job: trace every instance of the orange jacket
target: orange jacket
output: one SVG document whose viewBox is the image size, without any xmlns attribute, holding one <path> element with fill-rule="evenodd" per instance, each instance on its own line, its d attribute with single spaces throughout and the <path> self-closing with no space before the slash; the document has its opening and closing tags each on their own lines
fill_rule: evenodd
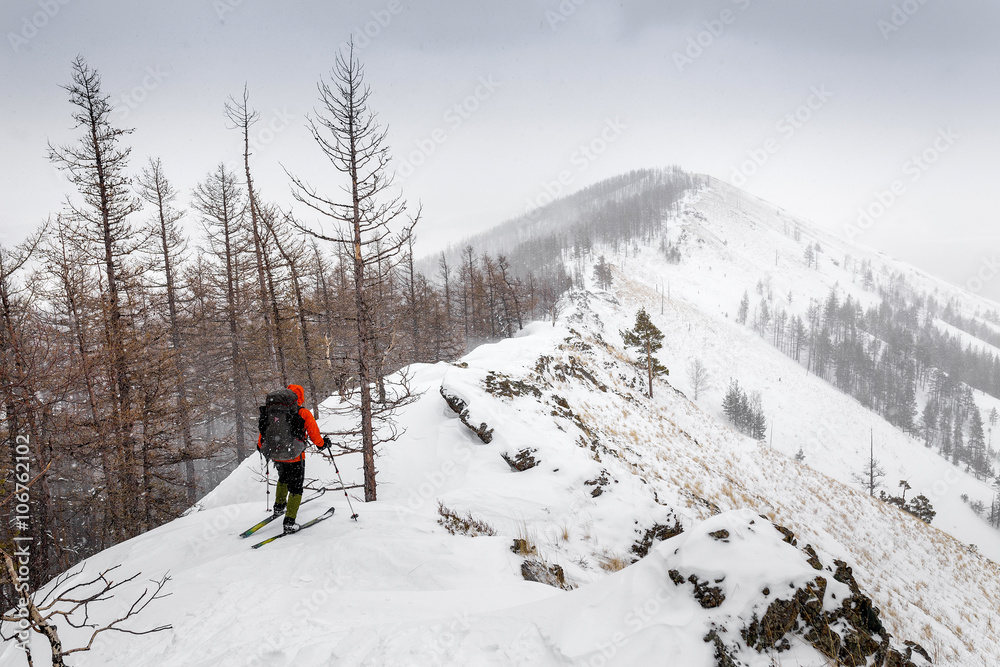
<svg viewBox="0 0 1000 667">
<path fill-rule="evenodd" d="M 318 448 L 322 448 L 324 444 L 323 439 L 318 427 L 317 423 L 309 410 L 301 405 L 304 403 L 304 390 L 301 386 L 292 384 L 286 387 L 295 393 L 298 399 L 299 409 L 298 414 L 304 420 L 306 433 L 314 445 Z M 284 461 L 275 461 L 278 462 L 289 463 L 304 460 L 305 453 L 304 452 L 292 460 Z M 258 439 L 257 448 L 260 449 L 262 441 L 262 436 L 258 434 Z"/>
</svg>

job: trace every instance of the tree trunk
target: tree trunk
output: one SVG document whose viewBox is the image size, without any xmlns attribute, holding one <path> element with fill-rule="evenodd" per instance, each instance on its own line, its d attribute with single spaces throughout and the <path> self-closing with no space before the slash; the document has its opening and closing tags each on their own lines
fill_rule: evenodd
<svg viewBox="0 0 1000 667">
<path fill-rule="evenodd" d="M 259 117 L 259 113 L 250 111 L 248 105 L 248 92 L 245 86 L 243 93 L 242 100 L 238 101 L 231 97 L 225 107 L 225 113 L 236 128 L 242 131 L 244 146 L 244 164 L 252 235 L 254 247 L 261 313 L 263 317 L 267 344 L 271 359 L 272 371 L 276 377 L 280 373 L 283 383 L 288 384 L 280 348 L 275 342 L 278 322 L 275 313 L 269 313 L 268 294 L 268 286 L 265 271 L 264 243 L 260 232 L 261 220 L 261 213 L 254 188 L 249 161 L 249 129 Z"/>
</svg>

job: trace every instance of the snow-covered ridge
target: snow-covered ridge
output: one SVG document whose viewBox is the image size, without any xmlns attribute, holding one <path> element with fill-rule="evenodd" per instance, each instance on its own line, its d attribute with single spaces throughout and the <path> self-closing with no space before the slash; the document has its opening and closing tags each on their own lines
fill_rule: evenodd
<svg viewBox="0 0 1000 667">
<path fill-rule="evenodd" d="M 829 665 L 829 659 L 793 631 L 751 649 L 741 631 L 754 627 L 757 639 L 773 600 L 790 601 L 823 576 L 822 612 L 834 612 L 851 587 L 834 561 L 850 564 L 857 583 L 881 611 L 880 621 L 897 639 L 922 643 L 937 664 L 992 665 L 1000 661 L 988 629 L 999 622 L 1000 582 L 995 565 L 933 528 L 729 429 L 663 382 L 652 402 L 643 398 L 641 375 L 630 365 L 617 334 L 634 320 L 633 291 L 625 288 L 618 298 L 578 291 L 563 309 L 563 322 L 531 324 L 520 337 L 481 347 L 454 365 L 415 366 L 412 379 L 424 395 L 401 414 L 407 435 L 381 453 L 379 502 L 354 505 L 361 519 L 351 523 L 343 496 L 305 506 L 304 519 L 336 505 L 335 518 L 256 552 L 235 535 L 262 516 L 265 492 L 255 461 L 249 460 L 200 504 L 200 510 L 85 561 L 85 574 L 122 562 L 125 573 L 141 571 L 140 582 L 170 573 L 169 597 L 146 609 L 136 626 L 174 625 L 172 631 L 148 636 L 106 635 L 93 652 L 78 655 L 76 665 L 476 665 L 647 664 L 657 659 L 694 667 L 716 665 L 720 649 L 746 665 Z M 493 525 L 494 536 L 450 535 L 438 521 L 438 503 Z M 528 560 L 561 567 L 571 592 L 522 579 L 522 567 Z M 685 532 L 664 541 L 652 540 L 648 555 L 625 569 L 651 527 L 679 525 Z M 309 458 L 306 470 L 314 485 L 336 485 L 336 478 L 320 457 Z M 464 421 L 492 429 L 488 445 L 460 419 L 441 394 L 460 398 L 468 413 Z M 507 461 L 527 449 L 537 465 L 516 473 Z M 358 462 L 341 459 L 345 482 L 360 478 Z M 527 539 L 536 552 L 525 556 L 510 550 L 515 538 Z M 771 520 L 795 533 L 797 547 L 771 526 Z M 806 543 L 813 548 L 823 571 L 810 564 Z M 17 648 L 7 645 L 0 662 L 12 659 Z M 36 665 L 45 647 L 35 641 Z M 670 318 L 654 316 L 666 330 Z"/>
</svg>

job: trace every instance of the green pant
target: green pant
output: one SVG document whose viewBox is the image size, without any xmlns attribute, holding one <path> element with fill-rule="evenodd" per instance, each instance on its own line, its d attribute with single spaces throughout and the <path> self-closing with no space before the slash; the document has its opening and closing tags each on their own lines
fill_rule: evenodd
<svg viewBox="0 0 1000 667">
<path fill-rule="evenodd" d="M 279 506 L 285 504 L 287 498 L 287 506 L 285 512 L 285 518 L 295 519 L 302 497 L 304 480 L 305 460 L 293 462 L 274 462 L 278 473 L 278 479 L 275 504 Z"/>
</svg>

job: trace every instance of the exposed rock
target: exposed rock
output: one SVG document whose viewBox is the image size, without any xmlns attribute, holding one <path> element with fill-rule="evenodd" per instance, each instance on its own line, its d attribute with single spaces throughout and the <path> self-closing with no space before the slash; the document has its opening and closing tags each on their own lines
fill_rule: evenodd
<svg viewBox="0 0 1000 667">
<path fill-rule="evenodd" d="M 797 546 L 797 541 L 792 531 L 785 527 L 777 524 L 773 524 L 776 530 L 782 533 L 786 537 L 783 541 L 793 546 Z"/>
<path fill-rule="evenodd" d="M 811 545 L 807 544 L 803 549 L 803 550 L 809 557 L 807 561 L 815 570 L 822 570 L 823 568 L 822 564 L 819 559 L 814 549 Z"/>
<path fill-rule="evenodd" d="M 710 582 L 699 580 L 696 575 L 692 574 L 687 577 L 686 581 L 692 584 L 694 588 L 693 596 L 703 608 L 710 609 L 720 606 L 725 600 L 725 595 L 719 587 L 712 586 Z M 673 583 L 678 586 L 685 583 L 685 579 L 679 571 L 675 570 L 669 570 L 668 575 Z M 714 583 L 720 583 L 725 579 L 719 579 Z"/>
<path fill-rule="evenodd" d="M 467 405 L 464 400 L 456 396 L 445 391 L 444 387 L 442 385 L 439 390 L 441 395 L 452 410 L 459 414 L 466 410 Z"/>
<path fill-rule="evenodd" d="M 518 472 L 522 472 L 538 465 L 541 461 L 534 458 L 533 454 L 537 452 L 537 449 L 526 448 L 519 451 L 517 455 L 512 457 L 505 453 L 501 453 L 502 458 L 506 461 L 513 471 Z"/>
<path fill-rule="evenodd" d="M 703 638 L 705 642 L 713 642 L 715 646 L 714 658 L 716 667 L 737 667 L 741 664 L 734 660 L 724 643 L 719 636 L 717 631 L 713 629 Z"/>
<path fill-rule="evenodd" d="M 777 599 L 770 603 L 761 619 L 755 616 L 741 632 L 746 645 L 760 652 L 769 651 L 781 652 L 790 648 L 789 635 L 798 635 L 828 658 L 832 663 L 850 667 L 860 667 L 871 664 L 895 667 L 917 667 L 911 659 L 916 653 L 924 660 L 918 664 L 930 664 L 929 658 L 923 648 L 912 642 L 905 642 L 906 651 L 905 655 L 889 646 L 890 637 L 885 631 L 876 609 L 869 598 L 861 593 L 849 567 L 843 561 L 835 561 L 837 569 L 833 579 L 849 587 L 853 593 L 832 611 L 823 611 L 828 582 L 824 577 L 818 576 L 795 591 L 790 599 Z M 810 556 L 809 561 L 813 568 L 822 569 L 822 564 L 812 548 L 803 549 Z"/>
<path fill-rule="evenodd" d="M 631 547 L 631 551 L 640 558 L 646 557 L 651 547 L 657 542 L 661 542 L 683 533 L 683 528 L 676 518 L 672 526 L 665 524 L 655 524 L 650 528 L 646 529 L 642 537 L 635 542 Z"/>
<path fill-rule="evenodd" d="M 525 580 L 535 582 L 541 583 L 565 590 L 572 590 L 574 587 L 566 582 L 564 572 L 561 566 L 555 564 L 548 566 L 543 562 L 536 560 L 527 560 L 522 563 L 521 568 L 522 576 Z"/>
<path fill-rule="evenodd" d="M 723 521 L 699 531 L 689 540 L 680 540 L 677 549 L 658 551 L 665 553 L 672 552 L 684 566 L 666 570 L 670 581 L 682 590 L 690 590 L 691 597 L 705 609 L 711 610 L 709 632 L 702 638 L 715 645 L 715 665 L 729 667 L 758 663 L 756 652 L 770 657 L 770 664 L 785 664 L 777 655 L 805 642 L 825 658 L 825 664 L 847 667 L 927 667 L 931 664 L 924 650 L 912 642 L 896 644 L 884 628 L 878 611 L 871 599 L 862 593 L 849 565 L 841 560 L 827 568 L 812 545 L 795 546 L 796 539 L 790 530 L 767 521 L 779 534 L 772 533 L 764 525 L 758 532 L 756 525 L 760 520 L 748 512 L 743 517 L 744 524 Z M 718 543 L 734 542 L 737 535 L 741 538 L 738 542 L 761 540 L 794 561 L 796 551 L 800 560 L 791 569 L 799 574 L 787 580 L 784 568 L 762 567 L 760 573 L 767 573 L 760 588 L 750 595 L 740 590 L 742 581 L 722 583 L 731 572 L 726 566 L 730 547 Z M 742 618 L 743 627 L 731 633 L 727 628 L 734 618 Z M 663 527 L 656 526 L 647 532 L 646 547 Z"/>
<path fill-rule="evenodd" d="M 924 648 L 918 644 L 911 641 L 907 640 L 903 642 L 906 649 L 905 656 L 905 660 L 909 661 L 913 657 L 913 653 L 917 653 L 925 660 L 929 663 L 931 662 L 930 656 Z"/>
<path fill-rule="evenodd" d="M 605 486 L 609 485 L 610 481 L 607 470 L 603 468 L 599 476 L 593 479 L 585 481 L 583 485 L 591 486 L 595 486 L 594 490 L 591 492 L 591 496 L 596 498 L 602 494 Z"/>
<path fill-rule="evenodd" d="M 608 387 L 602 383 L 581 363 L 574 356 L 569 355 L 567 363 L 556 363 L 552 368 L 553 376 L 558 380 L 566 382 L 571 377 L 586 381 L 602 392 L 608 392 Z M 584 346 L 589 350 L 589 346 L 581 342 L 574 345 L 580 350 Z"/>
<path fill-rule="evenodd" d="M 694 585 L 694 597 L 702 607 L 708 609 L 720 606 L 725 600 L 725 595 L 719 587 L 712 586 L 706 581 L 701 581 L 693 574 L 688 577 L 688 581 Z M 722 578 L 715 583 L 721 583 Z"/>
<path fill-rule="evenodd" d="M 476 434 L 483 443 L 488 444 L 492 441 L 493 429 L 488 427 L 487 423 L 481 422 L 478 426 L 471 423 L 467 403 L 459 397 L 449 393 L 441 385 L 440 393 L 451 409 L 459 415 L 460 421 Z"/>
<path fill-rule="evenodd" d="M 854 595 L 861 595 L 860 588 L 853 576 L 852 568 L 843 561 L 839 560 L 834 560 L 834 564 L 837 568 L 834 574 L 834 579 L 849 586 Z"/>
</svg>

